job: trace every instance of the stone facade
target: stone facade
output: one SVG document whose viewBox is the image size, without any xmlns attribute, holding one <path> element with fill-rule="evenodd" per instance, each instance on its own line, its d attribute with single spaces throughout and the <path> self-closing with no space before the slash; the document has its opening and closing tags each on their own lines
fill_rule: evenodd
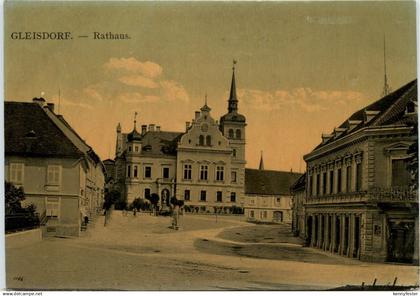
<svg viewBox="0 0 420 296">
<path fill-rule="evenodd" d="M 323 142 L 304 158 L 307 164 L 306 193 L 304 204 L 305 225 L 303 229 L 299 228 L 301 236 L 303 232 L 308 245 L 345 256 L 370 261 L 418 262 L 418 197 L 416 180 L 412 181 L 408 167 L 413 155 L 409 154 L 409 147 L 417 141 L 417 108 L 411 108 L 410 104 L 417 106 L 417 82 L 415 81 L 355 113 L 330 135 L 323 135 Z"/>
</svg>

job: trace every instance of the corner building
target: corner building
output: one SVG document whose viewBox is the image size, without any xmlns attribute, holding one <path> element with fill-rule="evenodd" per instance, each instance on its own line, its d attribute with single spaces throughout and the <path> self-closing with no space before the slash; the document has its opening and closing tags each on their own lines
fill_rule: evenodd
<svg viewBox="0 0 420 296">
<path fill-rule="evenodd" d="M 233 206 L 242 207 L 244 202 L 245 156 L 245 136 L 246 118 L 238 112 L 238 101 L 236 93 L 235 68 L 233 68 L 231 87 L 228 102 L 228 112 L 220 118 L 220 123 L 212 117 L 210 108 L 206 102 L 200 111 L 196 111 L 193 119 L 185 124 L 185 132 L 168 132 L 153 124 L 142 125 L 141 132 L 137 132 L 135 120 L 133 130 L 129 133 L 122 133 L 121 126 L 117 126 L 117 139 L 115 165 L 115 173 L 116 187 L 120 190 L 130 203 L 137 198 L 145 198 L 154 193 L 160 196 L 159 204 L 162 209 L 168 206 L 170 197 L 175 196 L 180 200 L 184 200 L 187 210 L 197 212 L 213 212 L 217 209 L 229 212 Z"/>
<path fill-rule="evenodd" d="M 300 229 L 300 235 L 304 234 L 308 245 L 341 255 L 367 261 L 387 261 L 413 263 L 418 263 L 419 250 L 418 197 L 416 182 L 410 175 L 409 165 L 413 158 L 409 147 L 416 143 L 418 135 L 417 126 L 417 79 L 355 113 L 330 134 L 323 134 L 321 143 L 311 152 L 303 157 L 307 163 L 306 196 L 304 203 L 305 229 Z"/>
</svg>

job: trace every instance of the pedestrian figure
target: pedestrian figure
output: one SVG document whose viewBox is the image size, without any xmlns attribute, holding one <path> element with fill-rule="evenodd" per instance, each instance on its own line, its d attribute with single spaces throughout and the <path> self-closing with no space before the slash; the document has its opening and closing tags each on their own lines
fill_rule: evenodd
<svg viewBox="0 0 420 296">
<path fill-rule="evenodd" d="M 178 230 L 179 226 L 178 228 L 178 221 L 179 215 L 178 217 L 179 213 L 178 211 L 179 207 L 178 206 L 174 206 L 172 213 L 172 228 L 176 230 Z"/>
<path fill-rule="evenodd" d="M 136 208 L 133 208 L 133 216 L 136 216 L 137 210 Z"/>
</svg>

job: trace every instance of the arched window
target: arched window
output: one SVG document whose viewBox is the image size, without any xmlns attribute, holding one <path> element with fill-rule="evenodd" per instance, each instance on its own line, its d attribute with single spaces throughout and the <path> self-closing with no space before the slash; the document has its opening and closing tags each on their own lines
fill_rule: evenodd
<svg viewBox="0 0 420 296">
<path fill-rule="evenodd" d="M 211 146 L 211 137 L 212 136 L 208 135 L 206 137 L 206 144 L 207 146 Z"/>
<path fill-rule="evenodd" d="M 236 139 L 241 139 L 241 131 L 242 130 L 238 129 L 236 131 Z"/>
<path fill-rule="evenodd" d="M 204 137 L 205 136 L 201 135 L 199 137 L 199 145 L 202 146 L 204 145 Z"/>
<path fill-rule="evenodd" d="M 228 136 L 228 138 L 234 138 L 234 133 L 233 129 L 229 129 Z"/>
</svg>

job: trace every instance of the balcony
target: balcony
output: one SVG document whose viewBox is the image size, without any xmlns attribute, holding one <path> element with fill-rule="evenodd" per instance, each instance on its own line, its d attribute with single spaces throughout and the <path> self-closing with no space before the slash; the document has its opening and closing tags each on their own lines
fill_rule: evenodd
<svg viewBox="0 0 420 296">
<path fill-rule="evenodd" d="M 410 186 L 394 186 L 396 187 L 384 188 L 374 188 L 370 189 L 368 193 L 370 202 L 393 202 L 391 203 L 398 202 L 409 203 L 411 202 L 418 203 L 418 190 Z"/>
<path fill-rule="evenodd" d="M 320 196 L 313 197 L 309 197 L 305 198 L 304 203 L 306 205 L 329 204 L 361 203 L 379 203 L 377 202 L 386 203 L 418 203 L 418 191 L 412 187 L 408 186 L 401 186 L 403 187 L 398 187 L 380 188 L 376 187 L 372 188 L 367 191 L 356 192 L 342 193 Z"/>
<path fill-rule="evenodd" d="M 327 204 L 341 204 L 345 203 L 366 202 L 367 200 L 367 192 L 365 191 L 360 191 L 362 192 L 358 192 L 340 193 L 320 196 L 306 197 L 304 201 L 305 206 L 306 205 Z"/>
</svg>

